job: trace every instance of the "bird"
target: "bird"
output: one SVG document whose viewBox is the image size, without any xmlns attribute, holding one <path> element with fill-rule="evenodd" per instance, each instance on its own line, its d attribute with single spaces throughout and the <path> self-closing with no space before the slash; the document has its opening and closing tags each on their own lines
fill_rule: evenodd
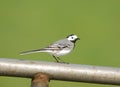
<svg viewBox="0 0 120 87">
<path fill-rule="evenodd" d="M 43 52 L 48 53 L 52 55 L 56 61 L 56 62 L 61 63 L 67 63 L 65 62 L 58 57 L 65 55 L 69 53 L 75 48 L 75 44 L 77 40 L 80 40 L 79 36 L 78 38 L 77 35 L 73 34 L 71 34 L 69 35 L 65 38 L 57 41 L 43 48 L 33 50 L 21 52 L 20 55 L 31 54 L 32 53 Z"/>
</svg>

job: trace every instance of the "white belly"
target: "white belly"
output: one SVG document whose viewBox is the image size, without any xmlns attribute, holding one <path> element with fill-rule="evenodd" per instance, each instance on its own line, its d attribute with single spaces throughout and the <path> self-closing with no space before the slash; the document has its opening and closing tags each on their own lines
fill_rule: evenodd
<svg viewBox="0 0 120 87">
<path fill-rule="evenodd" d="M 62 50 L 58 52 L 53 53 L 55 54 L 54 55 L 59 57 L 60 56 L 65 55 L 71 52 L 69 51 L 71 50 Z"/>
</svg>

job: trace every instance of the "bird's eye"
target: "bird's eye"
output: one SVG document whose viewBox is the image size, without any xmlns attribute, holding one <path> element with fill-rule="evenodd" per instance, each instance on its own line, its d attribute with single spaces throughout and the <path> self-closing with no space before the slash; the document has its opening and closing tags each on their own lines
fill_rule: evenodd
<svg viewBox="0 0 120 87">
<path fill-rule="evenodd" d="M 72 39 L 74 38 L 72 37 L 71 37 Z"/>
</svg>

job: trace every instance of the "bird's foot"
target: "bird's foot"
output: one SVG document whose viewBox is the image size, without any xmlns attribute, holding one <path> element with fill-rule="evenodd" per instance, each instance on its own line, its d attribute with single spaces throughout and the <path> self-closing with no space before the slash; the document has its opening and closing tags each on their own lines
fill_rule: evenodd
<svg viewBox="0 0 120 87">
<path fill-rule="evenodd" d="M 61 61 L 63 62 L 58 62 L 56 63 L 68 64 L 70 63 L 66 62 Z"/>
</svg>

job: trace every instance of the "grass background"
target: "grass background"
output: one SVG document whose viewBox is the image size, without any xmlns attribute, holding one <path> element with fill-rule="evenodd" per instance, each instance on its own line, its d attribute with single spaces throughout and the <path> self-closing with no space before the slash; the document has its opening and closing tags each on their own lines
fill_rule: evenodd
<svg viewBox="0 0 120 87">
<path fill-rule="evenodd" d="M 19 55 L 19 52 L 34 49 L 43 47 L 55 41 L 65 37 L 70 34 L 75 34 L 81 38 L 81 39 L 78 43 L 77 41 L 76 47 L 74 51 L 68 55 L 62 57 L 65 61 L 69 61 L 70 63 L 79 64 L 95 65 L 100 66 L 120 67 L 120 0 L 0 0 L 0 58 L 12 58 L 30 60 L 50 61 L 53 62 L 54 60 L 52 57 L 47 54 L 43 53 L 34 54 L 26 55 L 23 56 Z M 15 87 L 30 87 L 30 79 L 10 77 L 2 77 L 1 75 L 0 82 L 0 87 L 10 87 L 8 86 Z M 54 86 L 61 87 L 115 87 L 117 86 L 109 85 L 92 84 L 77 82 L 54 81 L 50 81 L 50 87 L 56 87 Z"/>
</svg>

